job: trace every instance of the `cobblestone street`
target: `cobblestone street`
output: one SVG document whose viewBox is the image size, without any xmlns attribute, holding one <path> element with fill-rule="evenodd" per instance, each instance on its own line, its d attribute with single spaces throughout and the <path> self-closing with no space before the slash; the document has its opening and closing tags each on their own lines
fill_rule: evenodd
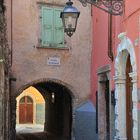
<svg viewBox="0 0 140 140">
<path fill-rule="evenodd" d="M 43 129 L 44 126 L 42 125 L 38 125 L 27 124 L 23 125 L 17 125 L 16 128 L 17 133 L 16 136 L 16 140 L 68 140 L 70 139 L 54 135 L 48 134 L 48 133 L 43 131 L 44 127 Z"/>
<path fill-rule="evenodd" d="M 42 132 L 44 131 L 44 125 L 38 124 L 17 124 L 16 127 L 16 132 L 19 134 L 25 133 L 29 133 Z"/>
</svg>

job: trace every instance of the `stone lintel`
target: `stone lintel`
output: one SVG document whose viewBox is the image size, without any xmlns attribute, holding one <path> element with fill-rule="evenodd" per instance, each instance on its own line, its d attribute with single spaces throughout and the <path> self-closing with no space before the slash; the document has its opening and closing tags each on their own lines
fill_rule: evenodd
<svg viewBox="0 0 140 140">
<path fill-rule="evenodd" d="M 111 66 L 110 65 L 106 65 L 98 68 L 97 72 L 98 76 L 100 74 L 106 73 L 111 71 Z"/>
</svg>

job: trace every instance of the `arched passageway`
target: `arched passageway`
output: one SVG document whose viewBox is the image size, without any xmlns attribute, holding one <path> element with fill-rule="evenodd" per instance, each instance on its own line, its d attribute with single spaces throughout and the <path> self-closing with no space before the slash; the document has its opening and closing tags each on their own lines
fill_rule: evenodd
<svg viewBox="0 0 140 140">
<path fill-rule="evenodd" d="M 44 81 L 42 82 L 38 82 L 29 86 L 25 88 L 24 89 L 24 90 L 30 87 L 31 86 L 40 92 L 40 93 L 43 97 L 45 101 L 45 111 L 44 128 L 44 132 L 40 132 L 36 134 L 38 138 L 36 139 L 42 140 L 46 139 L 47 140 L 55 138 L 60 139 L 58 138 L 64 139 L 62 138 L 69 140 L 71 139 L 72 123 L 72 92 L 65 86 L 59 83 L 52 81 Z M 20 136 L 17 132 L 16 138 L 19 140 L 22 138 L 23 139 L 27 139 L 31 136 L 32 138 L 34 134 L 20 134 Z M 24 105 L 26 104 L 27 106 L 27 97 L 29 96 L 23 96 L 19 101 L 19 105 L 23 103 L 22 100 L 25 99 Z M 18 96 L 22 93 L 20 92 L 19 91 Z M 33 103 L 34 99 L 32 99 L 32 101 Z M 53 137 L 49 138 L 51 134 L 51 136 Z"/>
<path fill-rule="evenodd" d="M 51 81 L 39 82 L 32 85 L 31 86 L 38 90 L 41 94 L 43 97 L 45 101 L 45 116 L 44 129 L 43 136 L 45 133 L 46 140 L 48 137 L 48 133 L 50 136 L 50 134 L 58 137 L 58 140 L 61 136 L 61 138 L 65 138 L 70 140 L 71 138 L 72 119 L 72 94 L 70 90 L 62 84 Z M 42 140 L 45 138 L 41 138 L 42 136 L 40 138 L 40 140 Z M 17 139 L 19 139 L 19 137 L 17 134 Z M 30 133 L 28 136 L 31 135 Z M 22 136 L 23 138 L 23 133 Z M 24 136 L 26 137 L 25 134 Z M 39 134 L 41 135 L 43 134 Z"/>
</svg>

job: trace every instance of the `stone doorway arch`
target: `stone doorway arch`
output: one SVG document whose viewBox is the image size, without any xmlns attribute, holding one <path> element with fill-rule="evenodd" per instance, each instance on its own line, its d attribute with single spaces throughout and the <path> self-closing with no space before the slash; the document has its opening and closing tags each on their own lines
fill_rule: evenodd
<svg viewBox="0 0 140 140">
<path fill-rule="evenodd" d="M 115 98 L 116 102 L 115 109 L 115 132 L 116 132 L 114 140 L 127 140 L 126 127 L 126 105 L 126 65 L 128 55 L 130 55 L 130 61 L 132 69 L 132 71 L 133 72 L 129 73 L 129 77 L 130 77 L 133 79 L 131 80 L 132 84 L 132 102 L 133 106 L 132 111 L 132 116 L 133 126 L 132 130 L 133 138 L 134 140 L 138 140 L 138 119 L 137 96 L 137 76 L 136 59 L 134 47 L 131 41 L 127 36 L 125 32 L 120 34 L 119 35 L 118 37 L 121 41 L 117 50 L 117 55 L 115 61 L 115 74 L 114 78 L 115 82 Z"/>
</svg>

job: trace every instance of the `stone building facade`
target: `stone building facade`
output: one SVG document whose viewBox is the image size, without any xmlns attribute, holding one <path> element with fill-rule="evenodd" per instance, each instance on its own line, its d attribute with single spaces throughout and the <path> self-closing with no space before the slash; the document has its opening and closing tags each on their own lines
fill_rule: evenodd
<svg viewBox="0 0 140 140">
<path fill-rule="evenodd" d="M 72 137 L 74 137 L 74 126 L 75 110 L 76 106 L 88 99 L 90 95 L 90 80 L 91 48 L 91 35 L 92 31 L 91 10 L 91 4 L 84 8 L 79 1 L 74 1 L 74 6 L 80 11 L 80 15 L 76 31 L 70 39 L 66 34 L 62 35 L 60 32 L 53 34 L 53 32 L 50 28 L 55 25 L 59 27 L 54 28 L 57 30 L 61 30 L 61 27 L 59 25 L 60 21 L 58 14 L 65 6 L 65 0 L 42 0 L 16 1 L 6 1 L 7 10 L 8 28 L 8 39 L 9 43 L 12 47 L 12 69 L 11 74 L 17 80 L 11 84 L 11 100 L 12 98 L 11 111 L 12 127 L 11 131 L 14 140 L 15 133 L 16 115 L 16 98 L 24 90 L 31 86 L 35 87 L 36 89 L 40 91 L 46 102 L 46 107 L 49 106 L 49 108 L 57 108 L 57 106 L 64 106 L 69 107 L 70 115 L 67 115 L 67 111 L 66 107 L 63 111 L 64 111 L 65 117 L 63 116 L 57 117 L 61 119 L 64 117 L 69 119 L 71 123 L 69 124 L 70 128 L 67 128 L 66 122 L 57 125 L 64 125 L 65 130 L 61 130 L 66 134 L 70 132 Z M 45 123 L 44 129 L 57 132 L 58 128 L 51 128 L 52 124 L 48 124 L 47 118 L 46 114 Z M 49 25 L 43 27 L 44 22 L 43 19 L 46 14 L 50 20 L 48 22 L 52 21 L 54 23 L 44 23 Z M 57 101 L 58 98 L 58 105 L 53 104 L 53 93 Z M 48 38 L 44 37 L 47 35 L 41 33 L 45 30 L 49 31 Z M 52 43 L 49 42 L 50 33 L 54 36 L 50 39 L 57 41 Z M 52 118 L 52 123 L 56 121 L 54 117 L 50 117 Z M 48 110 L 52 114 L 57 112 L 57 109 L 55 112 L 51 112 L 52 109 Z M 49 43 L 43 42 L 47 38 Z M 64 39 L 63 42 L 58 42 L 62 39 Z M 60 94 L 54 94 L 58 92 Z M 59 99 L 62 100 L 59 103 Z M 62 97 L 60 96 L 62 93 Z"/>
</svg>

